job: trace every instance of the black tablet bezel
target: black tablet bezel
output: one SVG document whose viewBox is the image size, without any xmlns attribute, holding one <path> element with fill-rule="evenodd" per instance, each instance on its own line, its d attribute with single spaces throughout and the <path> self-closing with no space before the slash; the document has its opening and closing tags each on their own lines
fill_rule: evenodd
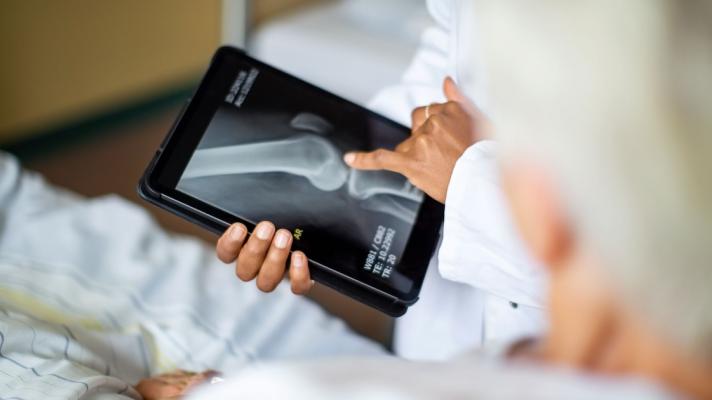
<svg viewBox="0 0 712 400">
<path fill-rule="evenodd" d="M 209 67 L 193 97 L 162 144 L 154 161 L 144 177 L 144 183 L 150 191 L 159 194 L 175 207 L 182 208 L 184 213 L 193 214 L 202 214 L 203 218 L 211 219 L 225 227 L 234 222 L 244 222 L 251 231 L 254 227 L 253 222 L 224 211 L 175 189 L 177 183 L 194 150 L 202 138 L 202 134 L 196 135 L 191 132 L 204 132 L 224 98 L 234 78 L 234 70 L 240 62 L 245 60 L 261 69 L 268 69 L 277 73 L 288 75 L 308 90 L 314 90 L 339 101 L 359 107 L 365 112 L 388 123 L 402 126 L 393 121 L 279 70 L 249 56 L 239 49 L 228 47 L 221 47 L 215 54 Z M 437 243 L 443 216 L 443 205 L 429 197 L 425 196 L 399 264 L 414 265 L 417 271 L 410 275 L 414 283 L 410 291 L 406 293 L 399 291 L 375 278 L 366 282 L 319 263 L 317 264 L 335 274 L 360 283 L 376 291 L 398 299 L 407 304 L 417 300 L 428 265 Z"/>
</svg>

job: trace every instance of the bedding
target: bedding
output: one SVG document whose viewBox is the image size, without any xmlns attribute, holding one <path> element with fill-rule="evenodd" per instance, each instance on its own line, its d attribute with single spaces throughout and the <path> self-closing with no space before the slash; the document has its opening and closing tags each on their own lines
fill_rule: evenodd
<svg viewBox="0 0 712 400">
<path fill-rule="evenodd" d="M 0 152 L 0 397 L 24 399 L 139 398 L 132 386 L 140 379 L 178 369 L 200 371 L 211 369 L 231 374 L 247 365 L 275 359 L 301 359 L 335 355 L 374 355 L 385 354 L 380 346 L 351 332 L 341 321 L 330 316 L 309 300 L 292 295 L 287 285 L 282 285 L 273 293 L 265 294 L 235 278 L 231 268 L 220 263 L 214 255 L 212 247 L 188 237 L 171 235 L 161 230 L 141 208 L 115 196 L 87 199 L 48 185 L 37 175 L 23 171 L 13 157 Z"/>
</svg>

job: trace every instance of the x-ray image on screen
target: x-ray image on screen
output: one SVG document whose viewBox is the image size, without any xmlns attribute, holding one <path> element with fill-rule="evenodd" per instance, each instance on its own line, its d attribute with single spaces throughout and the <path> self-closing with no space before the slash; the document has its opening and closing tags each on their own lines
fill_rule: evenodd
<svg viewBox="0 0 712 400">
<path fill-rule="evenodd" d="M 349 113 L 343 106 L 316 98 L 296 98 L 279 95 L 278 81 L 270 85 L 261 82 L 258 70 L 252 69 L 240 72 L 232 89 L 216 112 L 178 182 L 177 189 L 214 206 L 253 222 L 268 220 L 281 227 L 300 232 L 295 238 L 312 244 L 342 242 L 351 248 L 363 249 L 361 264 L 365 263 L 369 250 L 376 244 L 381 251 L 384 239 L 389 239 L 388 253 L 393 265 L 403 252 L 424 195 L 401 175 L 385 171 L 361 171 L 350 168 L 342 160 L 344 152 L 355 150 L 368 150 L 380 147 L 392 147 L 403 139 L 403 129 L 377 117 L 367 118 L 361 113 Z M 383 278 L 391 277 L 379 270 Z"/>
</svg>

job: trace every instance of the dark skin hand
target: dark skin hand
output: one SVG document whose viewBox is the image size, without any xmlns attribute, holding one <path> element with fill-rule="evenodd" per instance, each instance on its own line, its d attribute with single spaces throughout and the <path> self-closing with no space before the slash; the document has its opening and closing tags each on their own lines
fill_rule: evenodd
<svg viewBox="0 0 712 400">
<path fill-rule="evenodd" d="M 290 255 L 290 250 L 293 238 L 291 233 L 285 229 L 276 230 L 272 222 L 264 221 L 257 224 L 254 233 L 248 237 L 246 228 L 244 224 L 238 223 L 231 225 L 219 239 L 216 248 L 218 258 L 225 263 L 233 263 L 237 261 L 235 265 L 235 272 L 238 278 L 246 282 L 256 280 L 257 287 L 264 292 L 272 292 L 283 278 L 285 274 L 287 259 L 290 258 L 290 267 L 288 271 L 292 290 L 296 294 L 306 294 L 314 284 L 310 277 L 306 255 L 299 251 L 295 251 Z"/>
<path fill-rule="evenodd" d="M 448 102 L 416 108 L 412 114 L 412 135 L 393 150 L 380 149 L 370 152 L 356 152 L 345 154 L 344 161 L 353 168 L 364 170 L 388 170 L 402 174 L 414 185 L 439 202 L 445 203 L 448 185 L 456 162 L 467 148 L 483 137 L 482 133 L 486 120 L 482 114 L 460 91 L 452 79 L 447 78 L 444 83 L 444 91 Z"/>
<path fill-rule="evenodd" d="M 344 161 L 352 168 L 364 170 L 388 170 L 402 174 L 414 185 L 441 203 L 445 202 L 450 178 L 456 162 L 468 147 L 484 137 L 483 133 L 487 126 L 487 119 L 462 93 L 451 78 L 446 78 L 443 85 L 443 90 L 448 101 L 417 108 L 412 113 L 412 135 L 393 150 L 380 149 L 370 152 L 356 152 L 345 154 Z M 276 228 L 271 222 L 263 221 L 257 225 L 253 234 L 248 236 L 246 226 L 240 223 L 232 224 L 217 242 L 216 250 L 218 258 L 225 263 L 234 264 L 237 277 L 246 282 L 255 280 L 258 288 L 265 292 L 272 292 L 288 272 L 294 294 L 306 294 L 314 284 L 310 277 L 306 255 L 298 250 L 289 255 L 293 239 L 292 235 L 288 230 Z M 287 273 L 286 265 L 289 258 L 290 266 Z"/>
</svg>

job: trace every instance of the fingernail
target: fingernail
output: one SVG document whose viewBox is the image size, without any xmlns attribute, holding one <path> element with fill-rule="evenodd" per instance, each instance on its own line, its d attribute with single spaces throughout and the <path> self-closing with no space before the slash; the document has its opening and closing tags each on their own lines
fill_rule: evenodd
<svg viewBox="0 0 712 400">
<path fill-rule="evenodd" d="M 272 234 L 273 227 L 271 224 L 267 223 L 263 223 L 257 226 L 256 235 L 259 239 L 263 240 L 267 240 Z"/>
<path fill-rule="evenodd" d="M 246 232 L 246 230 L 242 225 L 234 224 L 231 229 L 230 234 L 231 239 L 238 241 L 242 241 L 244 239 Z"/>
<path fill-rule="evenodd" d="M 294 267 L 299 268 L 300 268 L 304 267 L 305 263 L 304 256 L 300 253 L 296 253 L 295 252 L 293 261 Z"/>
<path fill-rule="evenodd" d="M 285 231 L 278 231 L 274 241 L 275 246 L 280 249 L 285 249 L 287 246 L 291 236 L 291 234 Z"/>
<path fill-rule="evenodd" d="M 354 162 L 356 157 L 354 153 L 346 153 L 343 157 L 344 162 L 350 165 L 351 164 Z"/>
</svg>

